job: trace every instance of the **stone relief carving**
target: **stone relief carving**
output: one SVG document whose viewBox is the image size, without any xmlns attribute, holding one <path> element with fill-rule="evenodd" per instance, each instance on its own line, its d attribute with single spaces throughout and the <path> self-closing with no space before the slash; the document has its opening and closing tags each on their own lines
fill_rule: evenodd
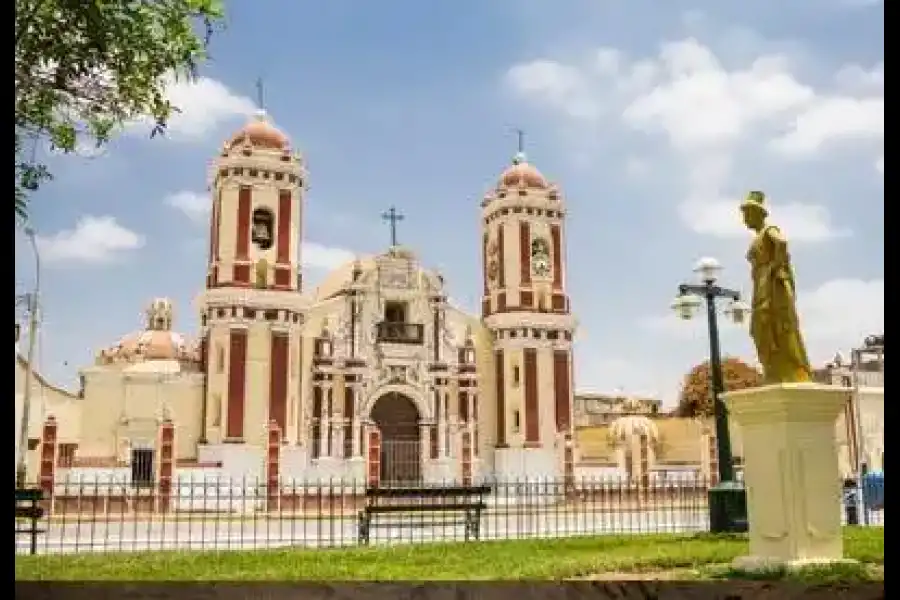
<svg viewBox="0 0 900 600">
<path fill-rule="evenodd" d="M 419 270 L 414 261 L 408 258 L 400 257 L 384 257 L 379 259 L 377 265 L 379 285 L 383 288 L 410 289 L 417 287 Z"/>
<path fill-rule="evenodd" d="M 421 363 L 417 362 L 412 364 L 383 364 L 372 371 L 376 374 L 369 381 L 376 388 L 385 385 L 405 385 L 420 386 L 424 380 L 424 368 Z"/>
<path fill-rule="evenodd" d="M 389 270 L 383 274 L 382 285 L 389 288 L 407 289 L 412 287 L 412 281 L 407 272 L 400 270 Z"/>
</svg>

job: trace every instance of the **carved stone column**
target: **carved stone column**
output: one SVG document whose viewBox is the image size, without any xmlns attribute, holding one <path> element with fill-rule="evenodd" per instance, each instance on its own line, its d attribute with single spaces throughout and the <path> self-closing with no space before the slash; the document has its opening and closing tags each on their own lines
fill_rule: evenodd
<svg viewBox="0 0 900 600">
<path fill-rule="evenodd" d="M 351 457 L 356 458 L 361 457 L 362 448 L 360 443 L 361 433 L 361 423 L 358 406 L 355 406 L 351 423 L 352 446 Z M 353 386 L 354 403 L 361 397 L 361 391 L 359 386 Z"/>
<path fill-rule="evenodd" d="M 331 449 L 330 456 L 336 458 L 343 458 L 344 416 L 345 380 L 343 373 L 338 373 L 334 378 L 332 382 L 331 407 L 331 431 L 330 435 L 331 445 Z"/>
<path fill-rule="evenodd" d="M 425 460 L 431 459 L 431 432 L 432 428 L 430 424 L 424 423 L 419 424 L 420 432 L 421 455 Z"/>
<path fill-rule="evenodd" d="M 438 395 L 438 404 L 439 414 L 437 415 L 438 433 L 438 445 L 439 457 L 442 458 L 446 457 L 447 453 L 447 445 L 448 423 L 446 417 L 446 405 L 447 399 L 445 390 L 443 388 Z"/>
</svg>

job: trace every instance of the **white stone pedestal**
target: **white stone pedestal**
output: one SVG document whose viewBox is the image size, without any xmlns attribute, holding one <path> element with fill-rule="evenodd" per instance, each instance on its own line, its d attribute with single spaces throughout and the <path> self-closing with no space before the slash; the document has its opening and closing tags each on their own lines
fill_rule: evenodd
<svg viewBox="0 0 900 600">
<path fill-rule="evenodd" d="M 809 383 L 772 385 L 728 393 L 724 395 L 732 419 L 739 425 L 743 442 L 744 480 L 746 487 L 751 555 L 735 560 L 735 568 L 760 569 L 842 561 L 841 492 L 836 433 L 836 419 L 848 400 L 850 391 L 845 388 Z"/>
</svg>

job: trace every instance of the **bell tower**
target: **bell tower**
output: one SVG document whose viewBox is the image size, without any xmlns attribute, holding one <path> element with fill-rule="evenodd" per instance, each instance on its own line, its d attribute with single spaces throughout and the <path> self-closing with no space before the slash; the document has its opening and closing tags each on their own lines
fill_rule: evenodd
<svg viewBox="0 0 900 600">
<path fill-rule="evenodd" d="M 202 349 L 206 375 L 206 388 L 203 410 L 203 439 L 211 443 L 242 444 L 264 448 L 266 429 L 271 421 L 280 427 L 284 441 L 299 440 L 300 399 L 299 358 L 302 321 L 300 250 L 306 173 L 301 155 L 291 150 L 289 138 L 270 123 L 262 110 L 225 143 L 212 168 L 210 189 L 212 196 L 208 266 L 205 291 L 201 299 Z"/>
<path fill-rule="evenodd" d="M 482 202 L 483 278 L 482 314 L 485 324 L 493 336 L 496 429 L 494 435 L 496 448 L 495 469 L 499 477 L 535 479 L 562 475 L 566 441 L 572 430 L 573 381 L 572 340 L 576 324 L 571 312 L 565 285 L 565 244 L 564 223 L 566 211 L 562 196 L 525 157 L 521 147 L 510 165 L 502 174 L 495 188 Z"/>
</svg>

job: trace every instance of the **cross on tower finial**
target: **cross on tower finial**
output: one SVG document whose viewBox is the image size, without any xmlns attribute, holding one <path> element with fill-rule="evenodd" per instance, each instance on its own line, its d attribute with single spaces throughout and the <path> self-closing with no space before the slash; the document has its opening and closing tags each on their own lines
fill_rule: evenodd
<svg viewBox="0 0 900 600">
<path fill-rule="evenodd" d="M 517 140 L 517 151 L 513 158 L 513 164 L 519 164 L 526 161 L 526 156 L 524 150 L 524 130 L 517 128 L 513 130 L 516 132 Z"/>
<path fill-rule="evenodd" d="M 265 110 L 264 99 L 264 83 L 262 77 L 258 77 L 256 80 L 256 87 L 258 108 L 261 110 Z"/>
<path fill-rule="evenodd" d="M 394 206 L 391 206 L 388 211 L 382 214 L 382 220 L 389 222 L 391 241 L 391 246 L 394 247 L 398 246 L 397 239 L 397 223 L 405 218 L 403 214 L 399 213 Z"/>
</svg>

